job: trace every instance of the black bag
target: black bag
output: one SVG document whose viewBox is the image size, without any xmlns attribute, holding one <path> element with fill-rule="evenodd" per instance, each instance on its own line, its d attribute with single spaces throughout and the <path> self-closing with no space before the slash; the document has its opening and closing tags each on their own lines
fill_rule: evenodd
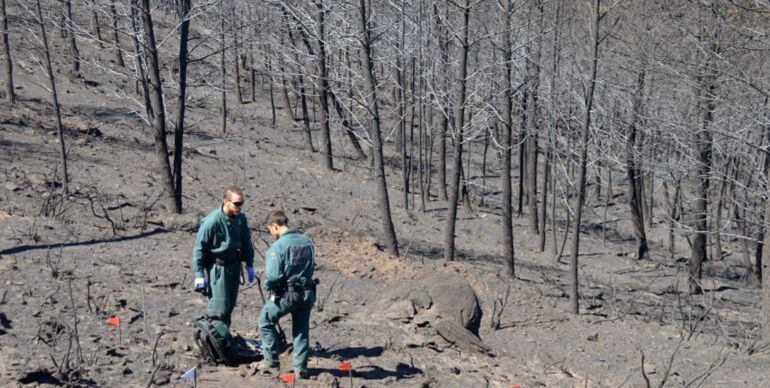
<svg viewBox="0 0 770 388">
<path fill-rule="evenodd" d="M 250 362 L 257 361 L 262 358 L 261 347 L 261 342 L 254 340 L 233 337 L 224 323 L 215 317 L 206 316 L 195 321 L 195 326 L 194 339 L 200 351 L 201 357 L 206 361 L 215 364 L 221 364 L 233 366 L 243 362 Z"/>
<path fill-rule="evenodd" d="M 215 364 L 235 365 L 237 361 L 234 356 L 231 337 L 226 325 L 218 319 L 211 317 L 203 317 L 195 320 L 195 326 L 194 339 L 200 352 L 201 358 L 208 362 Z"/>
</svg>

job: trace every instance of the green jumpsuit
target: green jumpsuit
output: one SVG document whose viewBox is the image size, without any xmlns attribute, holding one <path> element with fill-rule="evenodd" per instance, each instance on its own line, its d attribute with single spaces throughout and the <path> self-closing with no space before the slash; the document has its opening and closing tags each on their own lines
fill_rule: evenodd
<svg viewBox="0 0 770 388">
<path fill-rule="evenodd" d="M 235 306 L 240 283 L 241 269 L 241 262 L 245 262 L 248 268 L 253 266 L 254 252 L 246 217 L 243 213 L 229 218 L 220 207 L 210 213 L 202 219 L 193 250 L 193 269 L 196 277 L 203 277 L 204 271 L 207 276 L 209 291 L 209 301 L 206 315 L 218 318 L 225 326 L 217 329 L 228 331 L 231 323 L 231 315 Z"/>
<path fill-rule="evenodd" d="M 314 248 L 311 240 L 305 235 L 294 230 L 287 230 L 270 247 L 266 253 L 265 288 L 270 292 L 271 297 L 265 304 L 260 313 L 258 323 L 265 361 L 277 365 L 280 351 L 277 339 L 276 325 L 279 319 L 287 314 L 291 314 L 292 318 L 293 352 L 293 365 L 295 373 L 306 370 L 309 354 L 309 329 L 310 313 L 316 298 L 315 288 L 312 283 L 315 263 L 314 254 Z M 294 284 L 295 289 L 299 291 L 299 297 L 295 302 L 291 303 L 285 298 L 281 296 L 288 284 Z"/>
</svg>

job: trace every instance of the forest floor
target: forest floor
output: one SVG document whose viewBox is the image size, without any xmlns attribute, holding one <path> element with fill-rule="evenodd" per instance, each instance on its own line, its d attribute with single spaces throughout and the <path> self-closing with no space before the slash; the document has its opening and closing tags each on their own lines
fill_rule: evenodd
<svg viewBox="0 0 770 388">
<path fill-rule="evenodd" d="M 83 64 L 82 78 L 57 74 L 69 155 L 72 195 L 62 198 L 52 177 L 58 161 L 53 111 L 47 91 L 41 86 L 44 74 L 31 58 L 17 61 L 18 104 L 0 103 L 0 385 L 65 384 L 57 368 L 78 384 L 147 386 L 150 381 L 188 387 L 192 383 L 175 379 L 199 362 L 192 339 L 192 321 L 204 313 L 206 301 L 192 290 L 191 252 L 197 218 L 219 205 L 222 188 L 232 184 L 243 186 L 257 250 L 264 251 L 266 234 L 259 222 L 273 209 L 286 209 L 292 225 L 306 232 L 317 245 L 318 307 L 312 312 L 310 378 L 300 386 L 348 386 L 348 376 L 335 367 L 344 359 L 353 363 L 353 386 L 556 386 L 645 386 L 645 378 L 654 386 L 770 386 L 770 347 L 757 339 L 760 314 L 758 287 L 744 283 L 738 242 L 726 242 L 727 257 L 705 263 L 703 296 L 687 295 L 686 260 L 666 254 L 667 229 L 657 218 L 651 229 L 651 260 L 633 261 L 633 240 L 623 196 L 613 196 L 608 213 L 607 242 L 601 231 L 605 200 L 589 202 L 581 247 L 580 264 L 581 315 L 569 314 L 567 257 L 555 262 L 551 228 L 544 254 L 537 249 L 537 236 L 529 234 L 526 215 L 515 219 L 516 277 L 507 279 L 501 257 L 500 213 L 499 194 L 490 193 L 481 207 L 475 194 L 472 212 L 460 209 L 457 227 L 457 261 L 449 263 L 442 261 L 446 204 L 433 196 L 425 211 L 403 209 L 399 169 L 388 168 L 391 207 L 402 256 L 396 259 L 383 252 L 377 190 L 366 161 L 353 160 L 341 136 L 335 138 L 335 172 L 322 168 L 322 155 L 304 150 L 301 126 L 280 113 L 276 126 L 270 126 L 270 104 L 263 90 L 255 103 L 237 104 L 232 92 L 227 134 L 220 132 L 218 99 L 192 89 L 185 140 L 184 179 L 185 215 L 171 217 L 158 197 L 161 191 L 151 131 L 130 105 L 115 96 L 133 92 L 132 84 Z M 381 295 L 410 281 L 437 272 L 460 274 L 473 287 L 483 311 L 479 336 L 492 351 L 485 353 L 460 348 L 439 335 L 421 330 L 425 322 L 379 310 Z M 252 366 L 229 367 L 201 365 L 198 382 L 200 386 L 282 386 L 276 376 L 253 374 Z M 243 287 L 233 319 L 233 330 L 254 337 L 261 300 L 257 288 Z M 120 338 L 105 317 L 116 312 L 122 319 Z M 492 327 L 494 311 L 500 311 L 498 300 L 505 302 L 497 329 Z M 83 56 L 108 56 L 83 43 Z M 397 161 L 392 141 L 385 145 L 389 160 Z M 290 371 L 290 355 L 282 355 L 282 372 Z M 257 255 L 256 267 L 260 273 L 265 262 Z M 491 175 L 487 185 L 500 184 Z"/>
</svg>

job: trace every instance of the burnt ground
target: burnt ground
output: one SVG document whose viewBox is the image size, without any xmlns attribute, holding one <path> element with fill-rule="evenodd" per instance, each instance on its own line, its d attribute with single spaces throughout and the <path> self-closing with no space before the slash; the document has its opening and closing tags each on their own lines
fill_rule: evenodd
<svg viewBox="0 0 770 388">
<path fill-rule="evenodd" d="M 644 386 L 646 376 L 652 385 L 719 386 L 767 386 L 770 378 L 770 348 L 757 339 L 760 315 L 758 287 L 744 283 L 738 241 L 726 242 L 727 257 L 706 263 L 704 296 L 686 294 L 686 262 L 665 254 L 666 224 L 657 219 L 651 230 L 652 260 L 636 262 L 627 254 L 634 249 L 625 202 L 618 196 L 608 208 L 607 238 L 601 231 L 605 199 L 590 198 L 580 258 L 581 315 L 568 314 L 568 265 L 554 261 L 551 229 L 545 254 L 537 251 L 536 236 L 528 235 L 526 216 L 515 219 L 517 278 L 506 279 L 500 256 L 499 194 L 489 194 L 481 207 L 475 191 L 472 211 L 459 210 L 456 262 L 446 263 L 441 259 L 446 205 L 434 197 L 425 211 L 405 211 L 401 203 L 399 170 L 388 169 L 392 210 L 403 257 L 395 259 L 383 252 L 376 189 L 365 161 L 354 160 L 339 132 L 335 136 L 336 172 L 324 171 L 321 156 L 303 149 L 301 126 L 282 115 L 272 128 L 268 100 L 264 90 L 256 102 L 240 105 L 232 98 L 227 134 L 219 131 L 219 102 L 206 89 L 192 89 L 185 142 L 184 179 L 185 215 L 169 216 L 163 205 L 150 129 L 123 94 L 132 95 L 134 86 L 85 63 L 81 78 L 58 73 L 69 154 L 72 195 L 63 199 L 52 176 L 58 160 L 51 105 L 42 83 L 44 74 L 32 58 L 17 61 L 16 80 L 21 101 L 16 105 L 0 104 L 0 376 L 0 385 L 54 384 L 146 386 L 150 383 L 190 386 L 175 379 L 198 362 L 192 340 L 191 322 L 204 312 L 205 300 L 191 291 L 191 250 L 197 218 L 217 205 L 222 188 L 233 183 L 244 187 L 256 247 L 264 251 L 266 234 L 258 223 L 272 209 L 287 209 L 292 225 L 306 231 L 316 242 L 320 299 L 311 320 L 311 378 L 301 386 L 347 386 L 347 376 L 335 367 L 342 360 L 352 360 L 354 386 L 591 386 Z M 483 308 L 480 337 L 492 351 L 488 354 L 466 350 L 429 330 L 417 317 L 389 315 L 374 307 L 383 293 L 408 281 L 439 271 L 458 273 L 471 284 Z M 254 375 L 249 365 L 233 368 L 201 365 L 199 386 L 232 385 L 281 386 L 276 376 Z M 262 303 L 257 288 L 244 287 L 235 312 L 233 330 L 255 336 L 257 315 Z M 115 312 L 122 318 L 121 340 L 104 319 Z M 81 46 L 86 58 L 104 55 L 85 43 Z M 496 329 L 491 328 L 501 300 L 505 304 Z M 31 49 L 19 41 L 18 59 Z M 282 357 L 282 371 L 289 371 L 289 355 Z M 492 188 L 500 181 L 491 175 L 486 183 Z M 392 142 L 385 149 L 395 161 Z M 260 272 L 263 261 L 257 256 L 256 266 Z M 682 240 L 679 252 L 688 252 Z"/>
</svg>

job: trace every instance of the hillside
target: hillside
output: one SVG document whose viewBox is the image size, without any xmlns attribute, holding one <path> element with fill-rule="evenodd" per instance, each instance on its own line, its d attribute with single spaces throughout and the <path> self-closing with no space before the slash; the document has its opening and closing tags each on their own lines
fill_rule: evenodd
<svg viewBox="0 0 770 388">
<path fill-rule="evenodd" d="M 396 259 L 383 251 L 376 187 L 366 162 L 345 154 L 342 131 L 335 132 L 336 172 L 324 170 L 321 155 L 304 150 L 301 124 L 279 114 L 277 125 L 270 126 L 270 102 L 264 88 L 254 103 L 239 104 L 231 92 L 228 133 L 219 131 L 219 101 L 201 87 L 190 92 L 183 172 L 185 213 L 171 216 L 162 201 L 151 130 L 133 104 L 116 96 L 134 95 L 131 83 L 84 63 L 80 78 L 57 72 L 71 175 L 71 196 L 62 196 L 53 175 L 58 159 L 52 104 L 28 40 L 11 35 L 18 59 L 15 77 L 19 102 L 0 102 L 0 313 L 0 385 L 67 384 L 57 369 L 69 353 L 70 383 L 103 386 L 192 385 L 174 380 L 198 362 L 193 344 L 191 322 L 205 312 L 205 299 L 192 291 L 191 252 L 198 218 L 218 205 L 222 189 L 232 184 L 243 187 L 255 245 L 262 252 L 269 236 L 260 223 L 270 210 L 286 209 L 291 225 L 305 231 L 316 242 L 320 298 L 311 318 L 311 378 L 299 386 L 348 386 L 347 376 L 335 367 L 343 360 L 352 360 L 354 386 L 529 387 L 587 387 L 656 385 L 761 387 L 770 384 L 770 347 L 757 339 L 760 314 L 758 289 L 742 282 L 742 264 L 738 253 L 704 264 L 704 295 L 688 296 L 686 262 L 669 258 L 665 251 L 666 227 L 661 221 L 650 228 L 651 260 L 635 262 L 628 253 L 634 249 L 626 201 L 618 194 L 607 209 L 609 220 L 618 219 L 603 240 L 601 223 L 604 201 L 591 202 L 587 210 L 580 265 L 582 314 L 568 313 L 568 264 L 554 261 L 551 237 L 544 253 L 537 250 L 537 237 L 528 233 L 526 217 L 515 218 L 516 278 L 507 278 L 501 258 L 500 212 L 492 192 L 483 207 L 474 201 L 472 210 L 459 209 L 456 262 L 442 261 L 446 203 L 433 197 L 425 212 L 404 209 L 400 202 L 400 169 L 387 168 L 394 221 L 402 256 Z M 455 341 L 435 323 L 435 311 L 404 300 L 391 303 L 387 298 L 438 273 L 467 280 L 477 296 L 483 312 L 479 332 L 485 351 Z M 283 386 L 275 376 L 255 374 L 250 364 L 235 368 L 202 365 L 199 374 L 199 386 Z M 244 286 L 233 319 L 233 330 L 253 337 L 261 301 L 257 288 Z M 92 45 L 81 44 L 83 57 L 99 58 L 108 55 Z M 105 320 L 113 312 L 122 318 L 121 336 Z M 397 159 L 392 141 L 385 144 L 387 159 Z M 282 371 L 288 372 L 289 354 L 282 355 Z M 726 243 L 727 251 L 738 252 L 738 242 Z M 257 257 L 256 267 L 261 274 L 265 261 Z M 166 69 L 172 65 L 171 53 L 165 53 Z M 491 176 L 489 185 L 498 184 L 499 177 Z M 557 230 L 559 246 L 564 229 Z"/>
</svg>

